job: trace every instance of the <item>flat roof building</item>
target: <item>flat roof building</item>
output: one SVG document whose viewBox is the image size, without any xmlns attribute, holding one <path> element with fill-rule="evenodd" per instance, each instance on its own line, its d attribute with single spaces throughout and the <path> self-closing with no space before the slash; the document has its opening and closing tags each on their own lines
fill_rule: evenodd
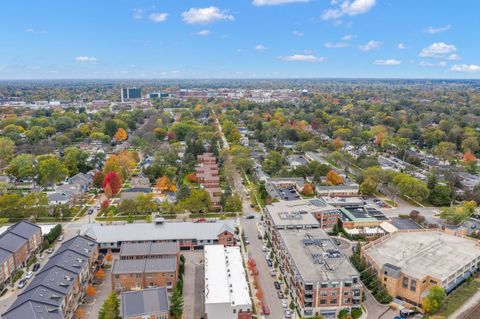
<svg viewBox="0 0 480 319">
<path fill-rule="evenodd" d="M 277 258 L 290 290 L 293 294 L 301 315 L 305 317 L 313 317 L 317 312 L 326 318 L 336 317 L 340 310 L 361 307 L 362 286 L 359 279 L 359 274 L 344 255 L 339 251 L 337 246 L 322 229 L 305 229 L 295 231 L 279 230 L 279 246 L 276 250 Z"/>
<path fill-rule="evenodd" d="M 252 312 L 252 306 L 242 257 L 239 247 L 225 247 L 220 245 L 205 246 L 205 311 L 208 319 L 246 319 L 251 318 Z"/>
<path fill-rule="evenodd" d="M 437 285 L 445 289 L 447 293 L 451 291 L 477 270 L 480 259 L 480 241 L 469 238 L 458 236 L 438 230 L 401 230 L 383 237 L 362 247 L 362 259 L 376 270 L 380 279 L 386 286 L 391 296 L 406 300 L 413 304 L 419 305 L 433 285 Z"/>
</svg>

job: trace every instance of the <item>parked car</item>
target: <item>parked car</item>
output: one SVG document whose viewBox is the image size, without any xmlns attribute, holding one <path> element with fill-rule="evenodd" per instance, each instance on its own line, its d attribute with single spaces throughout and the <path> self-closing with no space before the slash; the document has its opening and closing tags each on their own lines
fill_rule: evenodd
<svg viewBox="0 0 480 319">
<path fill-rule="evenodd" d="M 272 277 L 276 276 L 276 271 L 277 270 L 273 269 L 271 271 L 270 269 L 270 274 Z"/>
<path fill-rule="evenodd" d="M 63 241 L 63 239 L 64 239 L 62 235 L 61 234 L 58 238 L 58 241 Z"/>
<path fill-rule="evenodd" d="M 49 254 L 53 253 L 53 248 L 49 248 L 45 251 Z"/>
<path fill-rule="evenodd" d="M 32 268 L 32 269 L 34 272 L 38 270 L 40 268 L 40 264 L 38 263 L 36 263 Z"/>
<path fill-rule="evenodd" d="M 266 246 L 262 246 L 262 250 L 261 248 L 262 252 L 266 252 L 267 251 L 267 247 Z"/>
<path fill-rule="evenodd" d="M 262 306 L 262 311 L 264 315 L 270 315 L 270 311 L 269 307 L 265 304 L 263 305 Z"/>
<path fill-rule="evenodd" d="M 267 259 L 267 263 L 268 267 L 272 267 L 273 265 L 272 261 L 269 259 L 268 261 Z"/>
<path fill-rule="evenodd" d="M 255 216 L 253 215 L 248 215 L 244 218 L 249 219 L 255 219 Z"/>
<path fill-rule="evenodd" d="M 401 310 L 400 311 L 400 316 L 404 318 L 407 318 L 415 315 L 418 313 L 414 310 L 405 308 Z"/>
<path fill-rule="evenodd" d="M 292 312 L 290 310 L 286 309 L 284 312 L 286 318 L 292 318 Z"/>
<path fill-rule="evenodd" d="M 258 234 L 257 237 L 259 240 L 262 240 L 263 238 L 261 234 Z"/>
<path fill-rule="evenodd" d="M 285 297 L 282 291 L 280 290 L 278 290 L 277 293 L 278 298 L 282 300 L 282 299 L 286 298 Z"/>
<path fill-rule="evenodd" d="M 274 285 L 277 290 L 281 289 L 280 283 L 278 281 L 274 281 Z"/>
<path fill-rule="evenodd" d="M 288 306 L 287 300 L 283 299 L 281 300 L 281 304 L 283 308 L 287 308 Z"/>
<path fill-rule="evenodd" d="M 26 279 L 29 279 L 33 277 L 33 271 L 29 271 L 26 275 Z"/>
<path fill-rule="evenodd" d="M 27 280 L 25 279 L 21 279 L 23 280 L 20 280 L 18 284 L 18 288 L 20 289 L 24 287 L 25 287 Z"/>
</svg>

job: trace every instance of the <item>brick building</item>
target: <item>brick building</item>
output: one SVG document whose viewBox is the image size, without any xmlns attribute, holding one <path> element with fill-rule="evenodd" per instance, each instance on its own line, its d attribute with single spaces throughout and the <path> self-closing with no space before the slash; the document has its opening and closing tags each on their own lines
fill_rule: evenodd
<svg viewBox="0 0 480 319">
<path fill-rule="evenodd" d="M 158 288 L 153 288 L 137 291 L 122 292 L 121 297 L 121 316 L 125 319 L 169 319 L 169 303 L 167 289 L 163 286 Z"/>
<path fill-rule="evenodd" d="M 216 210 L 221 210 L 221 196 L 222 194 L 220 186 L 220 180 L 219 171 L 218 167 L 216 163 L 216 157 L 211 153 L 206 153 L 197 156 L 198 166 L 196 170 L 197 182 L 204 187 L 204 188 L 209 194 L 212 201 L 213 209 Z"/>
</svg>

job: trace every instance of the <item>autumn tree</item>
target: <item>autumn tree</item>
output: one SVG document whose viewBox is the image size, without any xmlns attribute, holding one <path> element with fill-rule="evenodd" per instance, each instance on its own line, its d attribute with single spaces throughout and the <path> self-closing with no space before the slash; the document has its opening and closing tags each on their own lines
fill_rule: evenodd
<svg viewBox="0 0 480 319">
<path fill-rule="evenodd" d="M 178 190 L 177 189 L 174 183 L 173 184 L 169 177 L 165 176 L 161 176 L 163 177 L 158 178 L 156 182 L 156 189 L 160 191 L 161 192 L 175 192 Z"/>
<path fill-rule="evenodd" d="M 127 138 L 127 133 L 125 129 L 121 128 L 119 128 L 116 132 L 114 136 L 114 137 L 117 142 L 121 142 L 126 140 Z"/>
<path fill-rule="evenodd" d="M 313 196 L 314 194 L 314 189 L 311 183 L 305 183 L 303 188 L 302 190 L 302 194 L 306 196 Z"/>
<path fill-rule="evenodd" d="M 102 171 L 98 171 L 94 174 L 93 178 L 93 182 L 92 180 L 93 185 L 97 188 L 101 188 L 104 180 L 105 176 Z"/>
<path fill-rule="evenodd" d="M 91 298 L 94 296 L 95 296 L 96 292 L 95 288 L 91 284 L 86 288 L 85 292 L 88 297 Z"/>
<path fill-rule="evenodd" d="M 79 307 L 75 312 L 75 317 L 78 318 L 83 318 L 85 315 L 85 311 L 84 309 Z"/>
<path fill-rule="evenodd" d="M 331 184 L 332 185 L 338 185 L 343 184 L 343 177 L 341 176 L 333 170 L 331 170 L 327 173 L 326 178 L 327 183 Z"/>
<path fill-rule="evenodd" d="M 95 278 L 100 281 L 102 281 L 105 277 L 105 273 L 103 269 L 99 269 L 95 274 Z"/>
<path fill-rule="evenodd" d="M 189 173 L 188 175 L 187 173 L 186 180 L 188 181 L 192 183 L 193 183 L 197 182 L 197 178 L 195 173 Z"/>
<path fill-rule="evenodd" d="M 471 162 L 476 160 L 476 158 L 474 154 L 469 150 L 465 152 L 463 156 L 463 161 L 465 161 L 467 163 Z"/>
<path fill-rule="evenodd" d="M 115 172 L 111 172 L 107 174 L 106 175 L 102 185 L 105 192 L 108 196 L 107 192 L 108 188 L 106 187 L 110 187 L 111 195 L 112 196 L 114 196 L 118 194 L 122 186 L 122 181 L 118 174 Z"/>
<path fill-rule="evenodd" d="M 339 149 L 343 147 L 343 143 L 341 139 L 338 137 L 336 138 L 332 141 L 333 146 L 334 144 L 335 149 Z"/>
</svg>

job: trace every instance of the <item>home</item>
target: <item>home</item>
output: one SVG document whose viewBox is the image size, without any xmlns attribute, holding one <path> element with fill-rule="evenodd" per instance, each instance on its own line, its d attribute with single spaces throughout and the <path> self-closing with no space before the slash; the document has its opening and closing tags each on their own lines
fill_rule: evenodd
<svg viewBox="0 0 480 319">
<path fill-rule="evenodd" d="M 121 293 L 121 316 L 125 319 L 169 319 L 169 304 L 168 295 L 166 287 L 158 287 L 137 291 L 126 291 Z"/>
<path fill-rule="evenodd" d="M 150 180 L 146 177 L 140 176 L 136 177 L 132 177 L 130 182 L 130 186 L 133 188 L 150 188 L 151 186 Z"/>
<path fill-rule="evenodd" d="M 143 195 L 145 195 L 151 193 L 151 189 L 148 187 L 149 188 L 141 187 L 134 187 L 136 188 L 132 188 L 123 190 L 122 191 L 120 194 L 120 198 L 122 201 L 126 199 L 128 199 L 135 200 L 138 196 Z"/>
</svg>

